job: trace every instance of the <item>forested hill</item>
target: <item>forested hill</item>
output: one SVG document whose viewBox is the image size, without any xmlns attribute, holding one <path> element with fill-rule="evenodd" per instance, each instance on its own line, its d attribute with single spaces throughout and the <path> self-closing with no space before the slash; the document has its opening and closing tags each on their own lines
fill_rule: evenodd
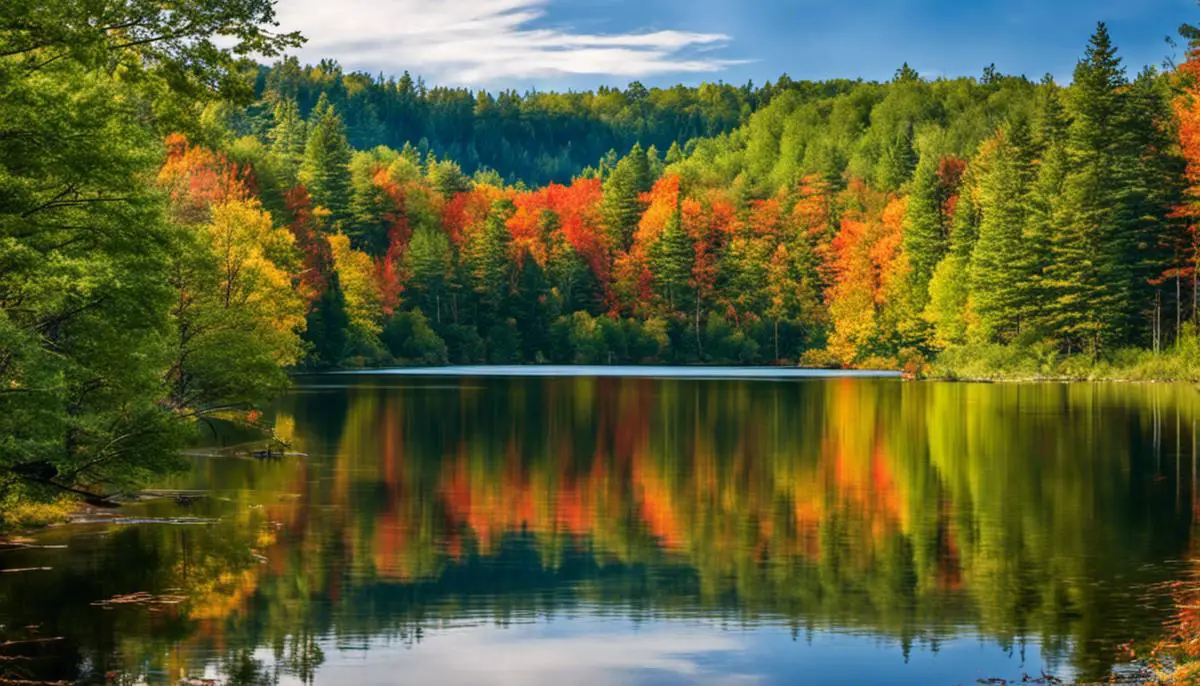
<svg viewBox="0 0 1200 686">
<path fill-rule="evenodd" d="M 927 80 L 904 65 L 889 82 L 792 83 L 742 91 L 719 86 L 665 91 L 492 97 L 340 75 L 330 63 L 306 70 L 287 60 L 264 74 L 254 135 L 243 136 L 238 109 L 215 118 L 215 149 L 177 138 L 163 175 L 178 204 L 246 197 L 290 230 L 306 261 L 298 291 L 307 299 L 306 365 L 460 362 L 558 362 L 796 363 L 925 368 L 926 362 L 965 345 L 1014 345 L 1045 358 L 1087 350 L 1093 357 L 1133 346 L 1160 349 L 1196 318 L 1191 175 L 1194 52 L 1179 70 L 1128 72 L 1104 25 L 1099 24 L 1068 86 L 985 70 L 981 78 Z M 557 147 L 549 134 L 530 134 L 529 147 L 562 156 L 590 144 L 601 157 L 566 184 L 509 183 L 496 171 L 464 169 L 460 160 L 436 154 L 438 146 L 537 156 L 515 146 L 505 127 L 528 133 L 555 102 L 583 111 Z M 672 143 L 664 154 L 642 135 L 670 137 L 689 128 L 668 95 L 692 94 L 697 120 L 729 132 Z M 383 127 L 379 113 L 390 122 L 418 112 L 412 128 L 434 132 L 438 143 L 404 141 L 405 127 Z M 603 138 L 578 133 L 593 125 L 637 141 L 617 154 Z M 223 193 L 196 198 L 198 177 L 227 179 Z M 354 150 L 353 138 L 398 135 L 397 145 Z M 725 93 L 727 119 L 704 94 Z M 365 116 L 377 134 L 362 134 Z"/>
<path fill-rule="evenodd" d="M 831 97 L 854 89 L 856 81 L 800 82 L 784 77 L 762 86 L 709 83 L 696 87 L 647 88 L 636 81 L 623 88 L 601 88 L 595 91 L 557 93 L 504 91 L 496 92 L 428 85 L 406 73 L 397 78 L 345 71 L 333 60 L 323 60 L 315 65 L 302 65 L 293 57 L 260 69 L 254 86 L 261 103 L 231 122 L 241 134 L 262 135 L 272 125 L 272 108 L 282 101 L 294 101 L 305 119 L 324 95 L 343 118 L 350 144 L 360 150 L 382 145 L 398 149 L 411 144 L 423 157 L 429 153 L 456 161 L 469 175 L 484 168 L 496 171 L 505 182 L 539 185 L 551 182 L 568 182 L 587 168 L 597 166 L 610 151 L 626 151 L 636 142 L 664 156 L 672 144 L 725 133 L 744 123 L 749 115 L 785 91 L 807 100 Z"/>
</svg>

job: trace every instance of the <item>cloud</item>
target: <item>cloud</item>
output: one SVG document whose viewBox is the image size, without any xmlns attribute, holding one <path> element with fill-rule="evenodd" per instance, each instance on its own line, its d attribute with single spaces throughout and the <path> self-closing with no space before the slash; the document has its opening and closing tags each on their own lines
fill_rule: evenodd
<svg viewBox="0 0 1200 686">
<path fill-rule="evenodd" d="M 714 664 L 738 656 L 745 647 L 740 637 L 701 627 L 644 626 L 639 632 L 615 632 L 594 622 L 585 621 L 558 626 L 565 634 L 554 635 L 552 625 L 474 626 L 431 632 L 412 650 L 373 639 L 365 652 L 340 650 L 331 645 L 323 646 L 327 661 L 318 671 L 318 679 L 332 683 L 354 683 L 363 686 L 395 683 L 397 673 L 403 675 L 406 682 L 432 685 L 523 686 L 530 684 L 558 684 L 581 683 L 593 686 L 627 686 L 635 684 L 688 682 L 705 686 L 755 686 L 763 681 L 763 675 L 737 672 L 730 664 Z M 271 657 L 265 649 L 258 657 L 269 662 Z"/>
<path fill-rule="evenodd" d="M 632 78 L 663 74 L 714 72 L 745 61 L 720 58 L 712 54 L 731 40 L 726 34 L 665 30 L 605 34 L 577 32 L 566 26 L 542 27 L 550 0 L 284 0 L 276 8 L 283 29 L 299 29 L 310 39 L 298 56 L 310 62 L 328 56 L 350 68 L 395 73 L 407 70 L 446 82 L 470 85 L 532 77 L 549 78 L 589 75 L 608 75 Z"/>
</svg>

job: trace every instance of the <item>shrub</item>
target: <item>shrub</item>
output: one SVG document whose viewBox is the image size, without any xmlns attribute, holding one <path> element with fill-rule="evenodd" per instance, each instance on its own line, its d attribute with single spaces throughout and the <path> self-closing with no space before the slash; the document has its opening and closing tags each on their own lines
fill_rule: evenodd
<svg viewBox="0 0 1200 686">
<path fill-rule="evenodd" d="M 402 364 L 427 365 L 445 365 L 449 357 L 446 343 L 431 327 L 428 320 L 419 308 L 410 312 L 400 313 L 391 318 L 381 335 L 382 341 L 394 358 Z"/>
</svg>

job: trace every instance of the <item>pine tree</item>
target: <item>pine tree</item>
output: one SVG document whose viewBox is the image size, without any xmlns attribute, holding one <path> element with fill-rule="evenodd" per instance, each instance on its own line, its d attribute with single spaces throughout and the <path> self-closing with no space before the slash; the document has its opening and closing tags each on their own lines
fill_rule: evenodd
<svg viewBox="0 0 1200 686">
<path fill-rule="evenodd" d="M 513 286 L 512 261 L 510 255 L 511 235 L 506 223 L 516 210 L 511 200 L 504 199 L 495 202 L 488 214 L 483 230 L 476 233 L 464 248 L 464 257 L 469 273 L 470 282 L 478 304 L 478 323 L 482 329 L 499 320 L 509 300 Z"/>
<path fill-rule="evenodd" d="M 1035 170 L 1028 124 L 1020 119 L 1010 124 L 999 136 L 980 187 L 981 220 L 978 239 L 973 250 L 970 267 L 970 292 L 975 311 L 979 317 L 979 336 L 986 340 L 1013 341 L 1021 332 L 1022 324 L 1033 304 L 1028 289 L 1028 276 L 1031 248 L 1024 238 L 1024 230 L 1030 215 L 1030 189 L 1034 178 Z"/>
<path fill-rule="evenodd" d="M 1141 160 L 1128 132 L 1129 98 L 1125 73 L 1104 23 L 1100 23 L 1083 58 L 1076 67 L 1068 110 L 1070 120 L 1065 139 L 1065 162 L 1068 170 L 1063 183 L 1063 190 L 1052 209 L 1056 224 L 1047 281 L 1051 296 L 1049 325 L 1058 332 L 1067 349 L 1098 351 L 1131 339 L 1139 307 L 1137 295 L 1145 286 L 1139 282 L 1143 260 L 1140 230 L 1130 192 Z"/>
<path fill-rule="evenodd" d="M 531 254 L 524 252 L 518 265 L 519 273 L 512 299 L 513 318 L 519 323 L 522 352 L 522 359 L 530 361 L 539 361 L 547 359 L 550 349 L 550 298 L 548 297 L 550 288 L 546 272 Z"/>
<path fill-rule="evenodd" d="M 677 141 L 672 143 L 666 154 L 664 161 L 667 166 L 673 165 L 683 161 L 684 157 L 683 152 Z"/>
<path fill-rule="evenodd" d="M 640 145 L 635 144 L 627 156 L 620 160 L 604 182 L 604 200 L 602 210 L 605 225 L 613 248 L 627 251 L 632 243 L 634 233 L 645 207 L 641 195 L 650 191 L 653 183 L 650 167 L 646 154 Z"/>
<path fill-rule="evenodd" d="M 345 358 L 347 350 L 347 333 L 350 323 L 346 310 L 345 299 L 336 272 L 331 272 L 328 277 L 328 283 L 308 314 L 303 339 L 310 347 L 307 364 L 320 368 L 336 367 L 342 363 Z"/>
<path fill-rule="evenodd" d="M 280 163 L 281 179 L 288 188 L 295 184 L 300 167 L 303 160 L 307 137 L 306 124 L 295 101 L 291 99 L 281 99 L 274 108 L 273 116 L 275 123 L 269 134 L 272 152 L 276 155 Z"/>
<path fill-rule="evenodd" d="M 1068 170 L 1065 146 L 1067 123 L 1057 87 L 1048 76 L 1042 82 L 1035 117 L 1035 148 L 1039 157 L 1036 178 L 1030 192 L 1030 211 L 1025 232 L 1026 242 L 1031 248 L 1028 254 L 1029 262 L 1027 266 L 1028 290 L 1033 301 L 1039 304 L 1027 323 L 1028 327 L 1041 338 L 1054 337 L 1055 305 L 1055 290 L 1052 284 L 1052 265 L 1058 222 L 1055 214 Z"/>
<path fill-rule="evenodd" d="M 1060 95 L 1060 90 L 1050 74 L 1046 74 L 1038 87 L 1038 93 L 1034 121 L 1034 139 L 1039 151 L 1043 151 L 1051 146 L 1062 142 L 1067 132 L 1067 121 Z"/>
<path fill-rule="evenodd" d="M 563 233 L 559 215 L 551 210 L 544 210 L 539 220 L 542 239 L 548 249 L 546 268 L 547 277 L 558 299 L 560 314 L 569 313 L 580 309 L 598 312 L 602 301 L 602 294 L 593 272 Z"/>
<path fill-rule="evenodd" d="M 443 320 L 443 313 L 447 306 L 447 299 L 452 271 L 452 258 L 450 241 L 443 231 L 429 226 L 420 226 L 414 233 L 405 252 L 403 270 L 408 276 L 406 297 L 423 312 L 431 313 L 435 324 L 440 325 Z"/>
<path fill-rule="evenodd" d="M 675 210 L 659 238 L 652 246 L 650 254 L 650 266 L 654 276 L 655 290 L 665 303 L 669 313 L 686 311 L 690 304 L 688 298 L 695 255 L 693 243 L 682 225 L 681 199 L 677 201 Z"/>
<path fill-rule="evenodd" d="M 958 198 L 950 225 L 948 241 L 949 253 L 959 258 L 964 264 L 969 260 L 978 239 L 981 217 L 978 198 L 979 194 L 979 170 L 977 157 L 967 169 L 960 184 Z"/>
<path fill-rule="evenodd" d="M 438 161 L 431 154 L 426 166 L 426 175 L 432 187 L 445 198 L 450 198 L 456 194 L 471 190 L 471 181 L 462 171 L 461 167 L 455 162 L 450 160 Z"/>
<path fill-rule="evenodd" d="M 1173 119 L 1170 86 L 1153 68 L 1147 68 L 1129 85 L 1127 110 L 1121 128 L 1125 133 L 1123 158 L 1128 161 L 1130 171 L 1124 191 L 1136 252 L 1132 255 L 1135 307 L 1140 304 L 1140 315 L 1151 317 L 1155 347 L 1159 346 L 1164 338 L 1164 320 L 1171 321 L 1170 328 L 1177 332 L 1182 323 L 1182 289 L 1177 268 L 1187 247 L 1186 226 L 1172 209 L 1179 206 L 1183 198 L 1184 161 L 1173 144 L 1171 126 Z M 1165 282 L 1168 278 L 1172 285 L 1167 289 Z M 1131 315 L 1138 316 L 1138 310 L 1131 310 Z"/>
<path fill-rule="evenodd" d="M 917 155 L 914 145 L 914 132 L 912 123 L 907 123 L 898 130 L 892 140 L 887 143 L 877 169 L 877 182 L 882 189 L 889 190 L 896 190 L 909 180 L 917 163 Z"/>
<path fill-rule="evenodd" d="M 949 219 L 946 215 L 946 205 L 950 189 L 946 188 L 939 173 L 940 156 L 926 153 L 922 156 L 915 173 L 909 196 L 903 236 L 903 246 L 910 266 L 909 283 L 913 291 L 913 302 L 922 309 L 927 301 L 928 284 L 936 266 L 948 250 Z"/>
<path fill-rule="evenodd" d="M 308 126 L 308 135 L 303 162 L 299 171 L 300 181 L 306 185 L 315 204 L 326 208 L 334 221 L 346 219 L 349 213 L 350 189 L 349 165 L 352 152 L 347 140 L 344 124 L 323 92 L 311 114 Z"/>
</svg>

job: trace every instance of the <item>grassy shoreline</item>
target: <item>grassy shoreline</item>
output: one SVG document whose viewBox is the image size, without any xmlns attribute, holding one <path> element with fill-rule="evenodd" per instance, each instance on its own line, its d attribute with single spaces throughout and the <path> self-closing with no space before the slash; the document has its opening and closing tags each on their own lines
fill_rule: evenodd
<svg viewBox="0 0 1200 686">
<path fill-rule="evenodd" d="M 49 502 L 34 501 L 10 495 L 0 503 L 0 538 L 10 538 L 25 532 L 34 531 L 58 524 L 66 523 L 80 507 L 80 501 L 72 496 L 63 496 Z"/>
<path fill-rule="evenodd" d="M 1138 349 L 1119 349 L 1103 357 L 1084 354 L 1064 355 L 1049 345 L 1012 346 L 996 345 L 957 346 L 945 349 L 930 363 L 922 367 L 918 377 L 932 380 L 998 382 L 1088 382 L 1169 383 L 1200 382 L 1200 338 L 1186 337 L 1168 349 L 1157 351 Z"/>
</svg>

